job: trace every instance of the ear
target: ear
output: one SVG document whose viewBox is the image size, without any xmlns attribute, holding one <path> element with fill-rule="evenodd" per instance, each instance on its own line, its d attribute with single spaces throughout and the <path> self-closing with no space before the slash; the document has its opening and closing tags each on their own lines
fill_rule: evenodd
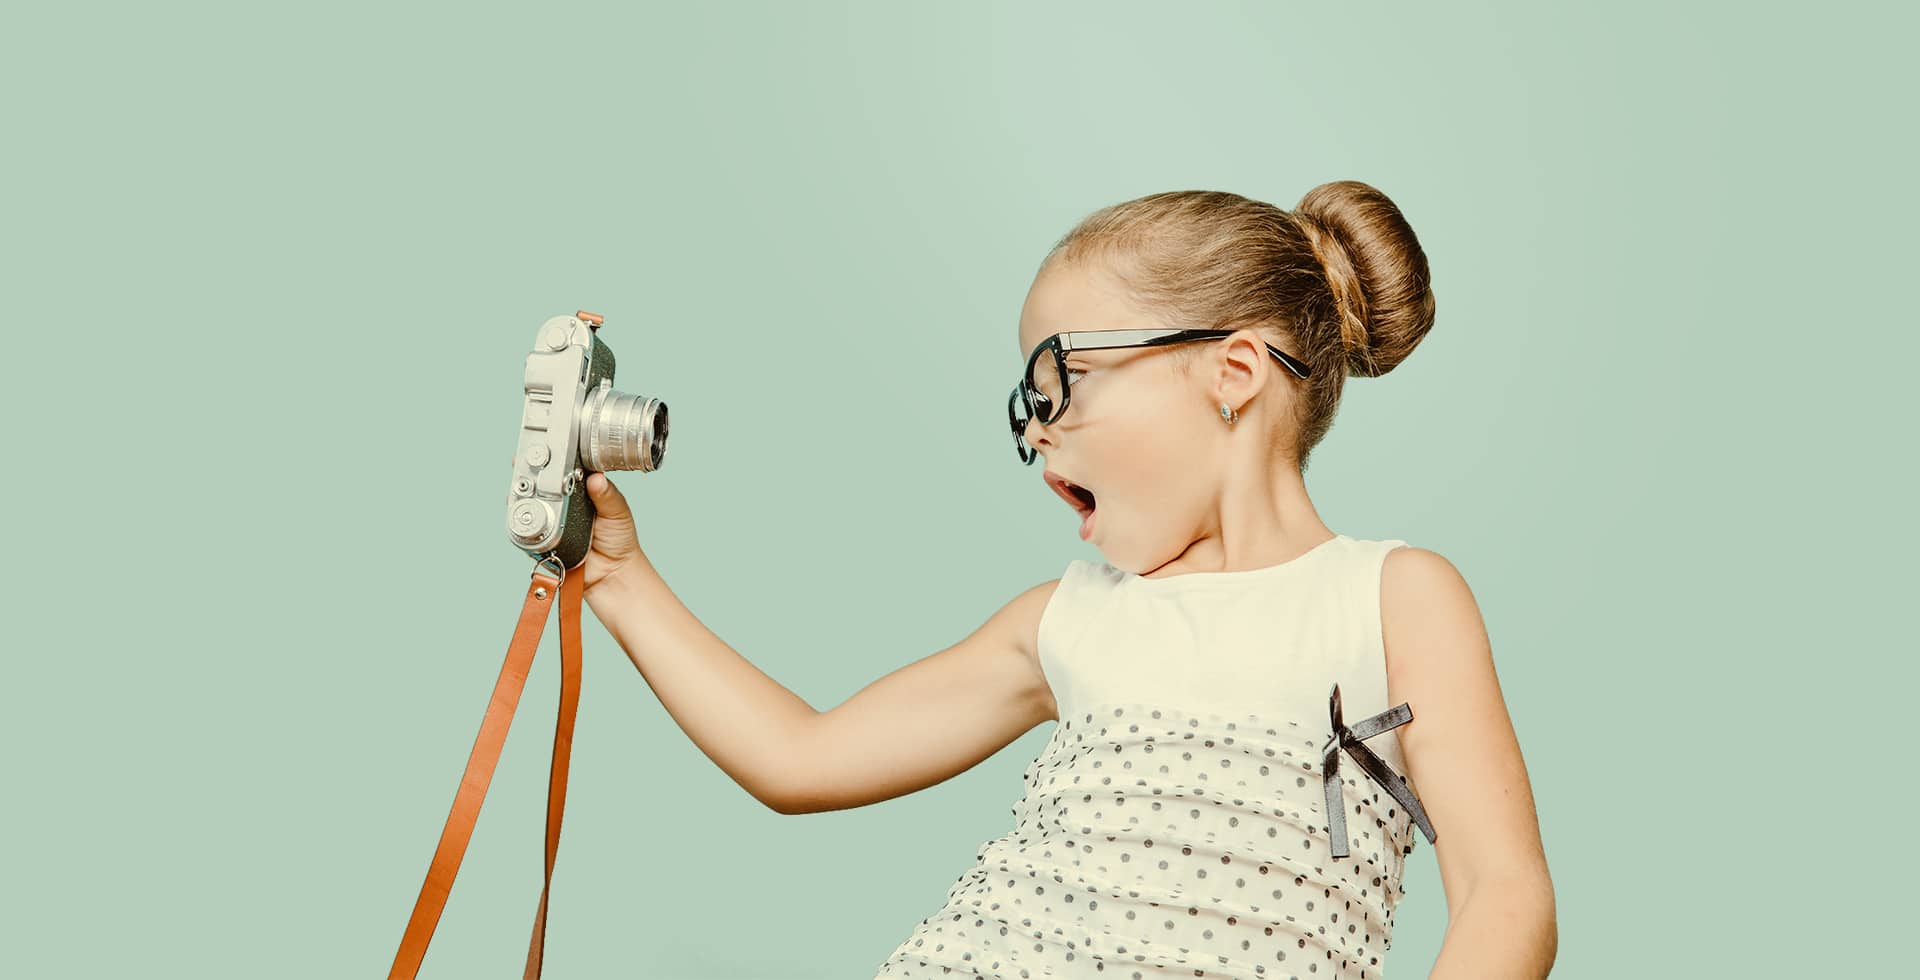
<svg viewBox="0 0 1920 980">
<path fill-rule="evenodd" d="M 1270 371 L 1275 367 L 1263 336 L 1251 329 L 1239 329 L 1228 337 L 1215 341 L 1217 347 L 1212 362 L 1216 368 L 1212 394 L 1214 398 L 1212 407 L 1216 410 L 1222 402 L 1239 412 L 1268 383 Z"/>
</svg>

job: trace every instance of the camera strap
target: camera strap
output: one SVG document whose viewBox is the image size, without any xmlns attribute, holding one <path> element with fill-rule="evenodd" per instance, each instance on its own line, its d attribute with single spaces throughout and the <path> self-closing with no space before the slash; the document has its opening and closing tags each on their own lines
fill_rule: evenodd
<svg viewBox="0 0 1920 980">
<path fill-rule="evenodd" d="M 579 626 L 584 585 L 580 569 L 570 574 L 557 560 L 545 559 L 537 564 L 513 636 L 450 812 L 388 978 L 414 978 L 444 907 L 479 814 L 557 592 L 559 599 L 562 672 L 548 794 L 545 852 L 545 881 L 536 913 L 524 977 L 529 980 L 540 977 L 549 896 L 563 813 L 571 742 L 578 702 L 582 658 Z"/>
</svg>

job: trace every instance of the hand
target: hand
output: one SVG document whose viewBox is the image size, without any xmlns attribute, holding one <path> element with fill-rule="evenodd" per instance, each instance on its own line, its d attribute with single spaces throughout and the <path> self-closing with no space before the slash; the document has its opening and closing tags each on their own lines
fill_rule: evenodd
<svg viewBox="0 0 1920 980">
<path fill-rule="evenodd" d="M 583 574 L 583 598 L 595 586 L 616 572 L 645 565 L 647 561 L 639 546 L 631 511 L 621 493 L 603 472 L 594 472 L 587 475 L 587 491 L 596 511 L 591 530 L 590 550 L 579 569 L 568 569 L 569 574 Z"/>
<path fill-rule="evenodd" d="M 587 475 L 587 492 L 596 512 L 592 525 L 590 550 L 582 564 L 584 594 L 616 572 L 644 566 L 648 561 L 640 549 L 631 511 L 623 495 L 604 472 L 592 472 Z"/>
</svg>

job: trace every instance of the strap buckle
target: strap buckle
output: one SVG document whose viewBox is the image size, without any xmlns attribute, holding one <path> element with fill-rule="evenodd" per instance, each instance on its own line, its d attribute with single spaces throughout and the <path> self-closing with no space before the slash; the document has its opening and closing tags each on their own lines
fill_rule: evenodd
<svg viewBox="0 0 1920 980">
<path fill-rule="evenodd" d="M 563 562 L 558 558 L 556 553 L 551 552 L 536 556 L 534 569 L 532 574 L 537 575 L 541 569 L 548 567 L 555 569 L 551 577 L 555 578 L 558 585 L 563 585 L 566 577 L 566 569 Z"/>
</svg>

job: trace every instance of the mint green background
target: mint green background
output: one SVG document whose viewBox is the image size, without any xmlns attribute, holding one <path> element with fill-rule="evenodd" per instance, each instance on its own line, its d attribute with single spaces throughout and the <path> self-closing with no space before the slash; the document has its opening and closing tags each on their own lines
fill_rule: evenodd
<svg viewBox="0 0 1920 980">
<path fill-rule="evenodd" d="M 1014 594 L 1097 552 L 1012 452 L 1004 418 L 1021 300 L 1045 248 L 1089 210 L 1156 190 L 1222 188 L 1288 206 L 1324 180 L 1365 179 L 1401 205 L 1431 257 L 1439 315 L 1430 337 L 1388 378 L 1356 381 L 1307 481 L 1326 522 L 1355 537 L 1400 537 L 1448 556 L 1475 589 L 1532 779 L 1559 900 L 1559 977 L 1880 974 L 1908 959 L 1911 641 L 1913 256 L 1911 17 L 1868 6 L 1611 3 L 1586 6 L 1223 4 L 405 6 L 106 5 L 11 12 L 4 18 L 6 394 L 19 432 L 5 486 L 16 551 L 7 576 L 0 971 L 16 976 L 377 977 L 390 966 L 511 633 L 528 566 L 501 530 L 523 359 L 543 318 L 583 308 L 605 313 L 622 387 L 671 404 L 671 446 L 660 472 L 617 477 L 642 514 L 645 548 L 690 607 L 742 654 L 820 709 L 965 635 Z M 547 977 L 865 978 L 999 833 L 1050 723 L 939 787 L 859 810 L 788 818 L 763 810 L 697 751 L 590 613 L 583 697 L 547 949 Z M 422 977 L 518 976 L 535 905 L 559 647 L 551 626 Z M 1441 945 L 1447 911 L 1430 844 L 1413 853 L 1389 975 L 1422 976 Z"/>
</svg>

